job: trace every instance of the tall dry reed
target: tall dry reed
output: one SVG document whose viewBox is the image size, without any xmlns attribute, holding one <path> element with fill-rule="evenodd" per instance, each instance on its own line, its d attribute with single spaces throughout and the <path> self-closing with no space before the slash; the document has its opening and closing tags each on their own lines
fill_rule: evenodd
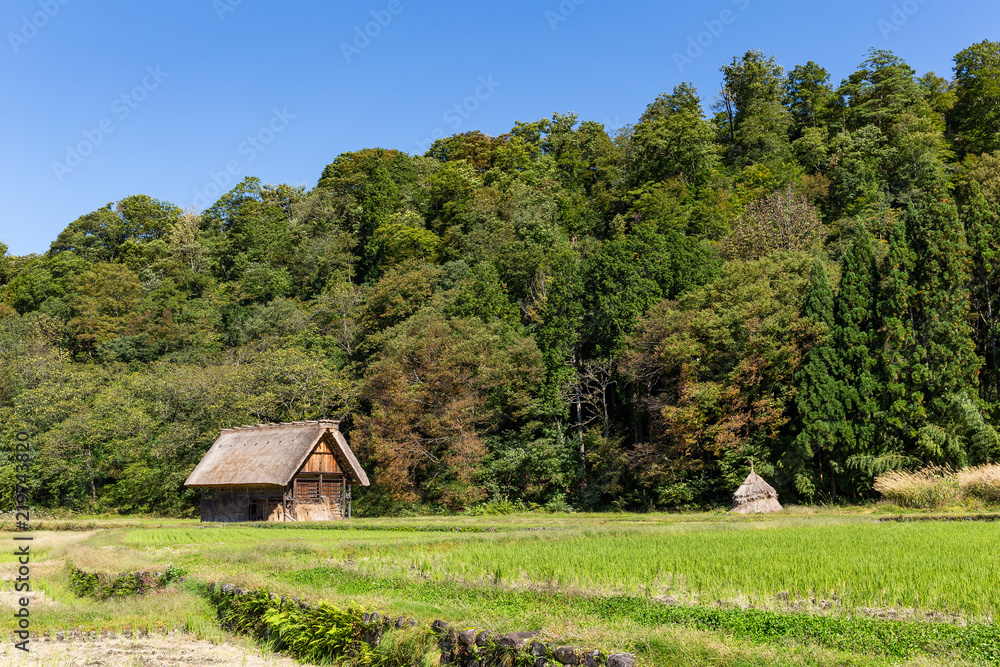
<svg viewBox="0 0 1000 667">
<path fill-rule="evenodd" d="M 877 477 L 872 487 L 889 501 L 902 507 L 919 508 L 935 508 L 957 503 L 961 500 L 961 491 L 956 474 L 949 467 L 931 466 L 915 471 L 894 470 Z"/>
<path fill-rule="evenodd" d="M 991 464 L 966 469 L 958 472 L 958 481 L 962 492 L 964 496 L 978 499 L 984 502 L 993 504 L 1000 503 L 1000 465 Z"/>
</svg>

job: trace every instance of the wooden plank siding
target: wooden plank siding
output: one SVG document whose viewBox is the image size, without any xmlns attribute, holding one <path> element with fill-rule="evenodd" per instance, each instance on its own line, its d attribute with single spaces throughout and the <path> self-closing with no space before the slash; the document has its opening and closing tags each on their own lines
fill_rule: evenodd
<svg viewBox="0 0 1000 667">
<path fill-rule="evenodd" d="M 339 476 L 333 479 L 323 476 L 310 477 L 300 476 L 295 479 L 294 490 L 294 499 L 303 502 L 318 502 L 320 498 L 331 498 L 339 500 L 343 493 L 343 479 Z"/>
<path fill-rule="evenodd" d="M 282 487 L 266 486 L 247 486 L 213 489 L 206 489 L 200 504 L 202 521 L 236 522 L 265 520 L 274 507 L 281 503 L 283 492 Z"/>
<path fill-rule="evenodd" d="M 321 438 L 313 452 L 300 469 L 299 474 L 308 473 L 343 473 L 336 460 L 333 452 L 328 445 L 325 438 Z"/>
</svg>

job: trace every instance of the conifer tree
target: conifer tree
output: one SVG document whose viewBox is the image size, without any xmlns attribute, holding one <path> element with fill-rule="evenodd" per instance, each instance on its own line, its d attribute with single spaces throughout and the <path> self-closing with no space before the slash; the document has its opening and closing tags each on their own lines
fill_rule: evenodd
<svg viewBox="0 0 1000 667">
<path fill-rule="evenodd" d="M 824 477 L 823 461 L 829 461 L 835 440 L 834 425 L 842 420 L 842 410 L 838 400 L 835 373 L 837 364 L 832 337 L 834 325 L 834 295 L 824 263 L 817 257 L 813 264 L 809 289 L 803 307 L 802 315 L 810 319 L 816 330 L 816 341 L 806 354 L 803 366 L 795 375 L 797 424 L 798 431 L 791 447 L 787 450 L 782 466 L 800 495 L 807 500 L 812 500 L 817 492 L 817 484 Z"/>
<path fill-rule="evenodd" d="M 911 205 L 906 218 L 915 258 L 913 275 L 914 290 L 912 305 L 916 345 L 912 367 L 912 390 L 923 395 L 926 407 L 926 421 L 917 429 L 914 453 L 923 460 L 960 467 L 968 463 L 967 444 L 964 438 L 949 437 L 945 429 L 953 420 L 952 407 L 961 394 L 978 390 L 978 374 L 982 359 L 977 355 L 969 319 L 969 281 L 971 277 L 971 265 L 966 235 L 956 207 L 949 198 L 943 186 L 928 185 L 918 201 Z"/>
<path fill-rule="evenodd" d="M 878 297 L 877 310 L 879 321 L 879 342 L 877 372 L 879 391 L 878 447 L 882 461 L 870 461 L 866 467 L 870 475 L 878 474 L 901 463 L 900 457 L 915 435 L 914 425 L 922 413 L 923 394 L 911 384 L 911 367 L 916 347 L 911 306 L 914 291 L 911 282 L 914 258 L 906 236 L 905 224 L 898 220 L 890 231 L 888 254 L 884 262 L 882 273 L 884 277 Z"/>
<path fill-rule="evenodd" d="M 981 360 L 977 357 L 969 323 L 969 282 L 971 275 L 971 264 L 965 231 L 956 208 L 942 187 L 929 186 L 925 195 L 908 210 L 907 223 L 915 260 L 912 278 L 914 285 L 913 307 L 917 349 L 914 378 L 915 388 L 924 392 L 931 420 L 946 416 L 951 394 L 977 387 L 978 373 Z"/>
<path fill-rule="evenodd" d="M 835 426 L 838 446 L 834 461 L 845 473 L 852 457 L 869 455 L 873 451 L 875 430 L 876 400 L 875 358 L 874 353 L 876 324 L 874 314 L 877 271 L 873 239 L 869 230 L 863 223 L 857 222 L 854 238 L 843 259 L 842 268 L 843 272 L 834 307 L 834 345 L 837 364 L 837 395 L 842 408 L 842 418 Z"/>
<path fill-rule="evenodd" d="M 973 311 L 973 334 L 978 352 L 983 359 L 983 366 L 980 376 L 981 397 L 991 404 L 996 404 L 1000 398 L 1000 342 L 998 338 L 1000 323 L 1000 256 L 1000 217 L 991 208 L 978 183 L 971 179 L 960 188 L 960 213 L 966 229 L 972 264 L 972 278 L 970 284 L 971 307 Z"/>
</svg>

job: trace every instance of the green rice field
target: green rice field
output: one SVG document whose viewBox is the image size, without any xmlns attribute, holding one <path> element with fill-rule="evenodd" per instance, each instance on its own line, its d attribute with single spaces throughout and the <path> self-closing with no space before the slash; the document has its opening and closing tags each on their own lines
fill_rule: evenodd
<svg viewBox="0 0 1000 667">
<path fill-rule="evenodd" d="M 656 664 L 689 648 L 701 656 L 685 664 L 994 664 L 993 642 L 1000 657 L 1000 642 L 995 623 L 1000 613 L 1000 524 L 992 521 L 881 522 L 871 515 L 812 513 L 764 519 L 703 515 L 544 515 L 377 520 L 314 526 L 170 524 L 145 527 L 102 527 L 83 533 L 52 532 L 44 583 L 63 604 L 39 616 L 46 624 L 115 624 L 114 616 L 91 601 L 75 603 L 63 594 L 65 573 L 56 564 L 71 561 L 83 570 L 109 572 L 178 566 L 198 581 L 219 581 L 311 599 L 391 611 L 422 619 L 509 630 L 541 629 L 550 640 L 634 651 L 645 664 Z M 191 626 L 209 627 L 211 619 L 189 620 Z"/>
</svg>

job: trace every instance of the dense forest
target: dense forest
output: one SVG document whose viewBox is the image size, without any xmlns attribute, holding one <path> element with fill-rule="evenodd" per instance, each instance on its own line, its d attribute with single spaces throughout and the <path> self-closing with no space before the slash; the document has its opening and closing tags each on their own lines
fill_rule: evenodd
<svg viewBox="0 0 1000 667">
<path fill-rule="evenodd" d="M 312 187 L 267 184 L 250 176 L 199 213 L 139 193 L 70 222 L 44 255 L 12 256 L 0 243 L 0 500 L 9 508 L 14 485 L 13 434 L 31 433 L 33 505 L 93 511 L 190 513 L 198 497 L 182 483 L 223 427 L 336 417 L 375 483 L 356 504 L 363 513 L 470 509 L 490 502 L 584 509 L 686 508 L 721 504 L 746 474 L 750 457 L 788 502 L 852 502 L 871 497 L 876 474 L 934 464 L 956 468 L 1000 460 L 1000 359 L 1000 43 L 984 41 L 957 54 L 952 78 L 918 74 L 891 51 L 875 50 L 839 85 L 814 61 L 787 71 L 766 54 L 753 50 L 721 67 L 721 89 L 707 107 L 693 86 L 683 83 L 652 101 L 637 121 L 614 132 L 570 113 L 518 124 L 500 137 L 473 131 L 437 140 L 422 157 L 380 147 L 338 155 Z"/>
</svg>

